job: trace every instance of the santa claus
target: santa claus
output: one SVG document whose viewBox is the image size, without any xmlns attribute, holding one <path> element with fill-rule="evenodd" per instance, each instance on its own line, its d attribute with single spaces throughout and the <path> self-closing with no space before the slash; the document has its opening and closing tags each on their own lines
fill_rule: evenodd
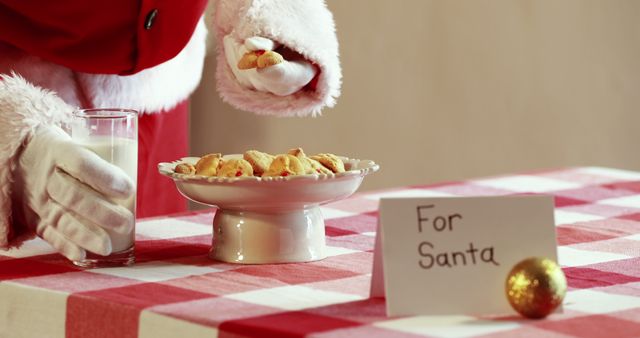
<svg viewBox="0 0 640 338">
<path fill-rule="evenodd" d="M 119 170 L 89 151 L 74 144 L 61 128 L 76 108 L 115 107 L 139 110 L 138 216 L 148 216 L 180 211 L 186 207 L 169 181 L 156 174 L 156 163 L 182 157 L 188 154 L 188 97 L 199 84 L 202 74 L 207 29 L 203 16 L 207 0 L 179 1 L 131 0 L 95 1 L 0 0 L 0 247 L 9 247 L 36 233 L 69 259 L 82 260 L 87 251 L 103 255 L 111 252 L 109 237 L 94 226 L 131 227 L 128 211 L 111 202 L 114 197 L 123 198 L 134 194 L 133 182 Z M 333 19 L 323 0 L 218 0 L 214 5 L 212 30 L 217 41 L 217 87 L 222 98 L 233 106 L 260 114 L 299 116 L 318 114 L 323 107 L 333 105 L 339 93 L 341 76 Z M 276 50 L 285 56 L 285 62 L 261 69 L 240 70 L 236 66 L 246 51 Z"/>
</svg>

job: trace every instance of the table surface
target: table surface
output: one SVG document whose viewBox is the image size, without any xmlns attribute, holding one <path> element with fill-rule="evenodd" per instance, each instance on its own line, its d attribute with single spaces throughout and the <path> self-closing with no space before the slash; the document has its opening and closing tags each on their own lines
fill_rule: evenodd
<svg viewBox="0 0 640 338">
<path fill-rule="evenodd" d="M 395 189 L 363 194 L 324 206 L 329 258 L 318 262 L 274 265 L 234 265 L 208 260 L 207 254 L 210 247 L 213 210 L 142 220 L 138 223 L 136 241 L 137 263 L 134 267 L 81 270 L 71 265 L 39 239 L 29 241 L 20 250 L 0 251 L 0 337 L 217 337 L 257 336 L 366 337 L 370 336 L 427 337 L 535 336 L 552 337 L 640 337 L 640 173 L 596 167 L 583 167 Z M 496 317 L 448 316 L 385 317 L 385 299 L 368 298 L 379 197 L 406 196 L 475 196 L 516 194 L 520 193 L 546 193 L 555 195 L 559 261 L 568 279 L 569 289 L 564 304 L 564 312 L 541 320 L 526 320 L 516 316 Z"/>
</svg>

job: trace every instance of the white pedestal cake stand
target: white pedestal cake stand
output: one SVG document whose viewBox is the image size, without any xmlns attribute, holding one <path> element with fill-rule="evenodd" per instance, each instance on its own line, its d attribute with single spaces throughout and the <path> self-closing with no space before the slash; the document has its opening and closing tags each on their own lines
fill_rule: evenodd
<svg viewBox="0 0 640 338">
<path fill-rule="evenodd" d="M 160 173 L 173 179 L 177 188 L 183 196 L 193 201 L 218 208 L 213 221 L 213 242 L 209 257 L 225 262 L 247 264 L 262 264 L 315 261 L 326 257 L 324 220 L 319 205 L 346 198 L 356 191 L 367 174 L 377 171 L 380 167 L 372 161 L 341 158 L 345 163 L 346 172 L 337 174 L 276 177 L 248 177 L 226 178 L 179 174 L 174 172 L 175 165 L 182 162 L 196 164 L 198 157 L 189 157 L 169 163 L 159 163 L 158 168 Z M 226 155 L 225 158 L 241 158 L 242 154 Z"/>
</svg>

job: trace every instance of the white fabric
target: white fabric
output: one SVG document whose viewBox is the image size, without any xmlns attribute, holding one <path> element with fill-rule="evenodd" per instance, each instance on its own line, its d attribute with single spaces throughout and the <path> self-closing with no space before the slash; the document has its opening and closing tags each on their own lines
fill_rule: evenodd
<svg viewBox="0 0 640 338">
<path fill-rule="evenodd" d="M 251 51 L 262 50 L 275 50 L 280 45 L 270 39 L 262 37 L 256 36 L 245 40 L 244 45 L 246 49 Z"/>
<path fill-rule="evenodd" d="M 237 80 L 243 87 L 264 92 L 268 92 L 280 96 L 285 96 L 290 95 L 300 90 L 310 82 L 317 72 L 314 66 L 308 61 L 303 59 L 290 61 L 286 59 L 281 63 L 260 69 L 253 68 L 244 70 L 238 69 L 237 64 L 244 54 L 251 51 L 260 50 L 272 51 L 278 44 L 269 39 L 261 37 L 252 37 L 245 40 L 243 44 L 238 41 L 230 35 L 224 36 L 224 49 L 227 62 Z"/>
<path fill-rule="evenodd" d="M 0 337 L 5 338 L 11 337 L 30 338 L 38 338 L 42 337 L 53 338 L 65 338 L 66 309 L 69 292 L 58 290 L 54 292 L 46 288 L 36 287 L 4 280 L 0 285 L 0 300 L 2 304 L 0 308 Z"/>
<path fill-rule="evenodd" d="M 17 202 L 22 204 L 21 216 L 27 225 L 34 227 L 35 232 L 70 260 L 82 260 L 86 254 L 85 250 L 102 255 L 109 255 L 112 249 L 110 237 L 102 227 L 109 227 L 120 233 L 128 233 L 133 229 L 134 216 L 129 210 L 110 201 L 114 198 L 130 198 L 135 192 L 134 184 L 124 171 L 103 160 L 94 153 L 72 142 L 69 136 L 60 127 L 40 125 L 33 132 L 19 159 L 15 175 L 15 193 L 21 197 Z"/>
</svg>

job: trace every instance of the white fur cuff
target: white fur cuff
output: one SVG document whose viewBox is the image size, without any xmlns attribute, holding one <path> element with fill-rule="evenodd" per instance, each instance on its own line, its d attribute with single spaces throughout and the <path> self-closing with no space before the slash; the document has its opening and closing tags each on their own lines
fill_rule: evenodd
<svg viewBox="0 0 640 338">
<path fill-rule="evenodd" d="M 11 187 L 13 180 L 12 176 L 17 162 L 17 154 L 28 136 L 36 126 L 43 123 L 60 125 L 68 120 L 73 109 L 53 93 L 38 88 L 26 82 L 24 78 L 14 74 L 10 75 L 0 75 L 0 248 L 7 247 L 11 237 L 15 237 L 18 231 L 13 227 L 11 214 L 12 206 L 12 194 Z"/>
<path fill-rule="evenodd" d="M 338 45 L 333 18 L 323 0 L 292 1 L 288 0 L 218 0 L 216 10 L 216 36 L 218 44 L 217 69 L 217 79 L 218 89 L 223 99 L 238 108 L 263 114 L 290 116 L 318 115 L 324 106 L 332 107 L 340 94 L 341 78 L 341 70 L 338 55 Z M 231 34 L 240 41 L 253 36 L 262 36 L 276 41 L 299 53 L 320 68 L 316 91 L 301 91 L 286 97 L 245 89 L 237 83 L 225 60 L 222 39 L 226 34 Z"/>
</svg>

